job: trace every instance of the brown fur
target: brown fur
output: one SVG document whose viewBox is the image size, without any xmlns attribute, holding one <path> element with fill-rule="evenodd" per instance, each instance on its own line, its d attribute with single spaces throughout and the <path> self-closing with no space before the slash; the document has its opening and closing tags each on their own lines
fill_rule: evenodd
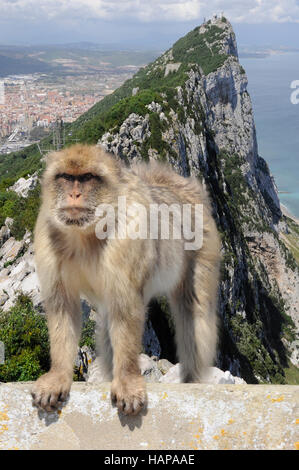
<svg viewBox="0 0 299 470">
<path fill-rule="evenodd" d="M 77 145 L 49 155 L 43 181 L 42 205 L 35 230 L 35 256 L 43 296 L 47 312 L 51 345 L 51 370 L 36 381 L 32 392 L 35 404 L 49 410 L 55 408 L 59 402 L 65 398 L 71 387 L 73 364 L 81 331 L 80 294 L 88 297 L 92 303 L 97 305 L 102 321 L 100 336 L 100 360 L 107 380 L 112 379 L 111 395 L 118 408 L 126 414 L 137 414 L 144 405 L 146 400 L 145 384 L 139 372 L 138 355 L 141 351 L 146 305 L 153 296 L 164 294 L 168 296 L 175 321 L 179 359 L 182 364 L 181 375 L 182 381 L 194 382 L 199 381 L 204 368 L 213 363 L 217 338 L 216 309 L 220 254 L 220 244 L 215 224 L 211 215 L 209 199 L 203 187 L 194 177 L 186 179 L 178 175 L 169 167 L 155 163 L 134 165 L 129 169 L 97 146 Z M 196 251 L 185 251 L 183 244 L 184 240 L 118 239 L 99 240 L 95 235 L 96 218 L 92 216 L 97 204 L 107 203 L 117 207 L 118 197 L 126 195 L 127 203 L 137 202 L 148 208 L 152 203 L 180 204 L 187 203 L 204 205 L 204 235 L 202 248 Z M 75 224 L 67 225 L 63 223 L 64 198 L 68 198 L 69 204 L 80 205 L 80 216 L 88 210 L 88 215 L 81 225 Z M 62 178 L 54 178 L 58 174 L 69 173 L 76 176 L 89 173 L 99 176 L 102 180 L 73 185 Z"/>
</svg>

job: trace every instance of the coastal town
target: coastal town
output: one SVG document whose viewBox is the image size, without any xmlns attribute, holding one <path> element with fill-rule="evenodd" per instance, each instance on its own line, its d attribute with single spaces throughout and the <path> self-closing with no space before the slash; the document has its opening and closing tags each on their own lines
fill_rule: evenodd
<svg viewBox="0 0 299 470">
<path fill-rule="evenodd" d="M 0 102 L 0 155 L 24 148 L 51 132 L 55 123 L 58 119 L 67 122 L 72 122 L 107 95 L 111 93 L 138 70 L 138 66 L 129 65 L 112 70 L 103 70 L 96 73 L 55 75 L 39 73 L 24 75 L 13 75 L 6 77 L 0 82 L 2 91 Z"/>
</svg>

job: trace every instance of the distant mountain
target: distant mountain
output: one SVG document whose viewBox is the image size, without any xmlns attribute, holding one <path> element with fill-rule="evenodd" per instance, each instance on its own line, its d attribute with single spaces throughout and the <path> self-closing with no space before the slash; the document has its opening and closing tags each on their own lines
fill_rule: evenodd
<svg viewBox="0 0 299 470">
<path fill-rule="evenodd" d="M 52 72 L 56 70 L 56 68 L 49 64 L 36 59 L 26 57 L 18 58 L 10 57 L 6 55 L 0 54 L 0 77 L 4 77 L 8 75 L 26 74 L 37 73 L 47 73 Z"/>
<path fill-rule="evenodd" d="M 99 71 L 106 67 L 115 67 L 132 65 L 137 66 L 144 65 L 158 56 L 160 52 L 129 49 L 124 50 L 121 45 L 99 45 L 91 43 L 74 43 L 72 44 L 44 45 L 38 46 L 0 46 L 0 76 L 5 76 L 11 74 L 24 74 L 37 72 L 48 73 L 53 72 L 59 74 L 71 71 L 78 73 Z"/>
</svg>

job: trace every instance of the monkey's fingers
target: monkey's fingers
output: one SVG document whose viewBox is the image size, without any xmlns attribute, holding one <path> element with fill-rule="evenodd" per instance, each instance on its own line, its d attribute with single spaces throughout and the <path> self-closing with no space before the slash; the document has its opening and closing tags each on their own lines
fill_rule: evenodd
<svg viewBox="0 0 299 470">
<path fill-rule="evenodd" d="M 38 379 L 34 385 L 31 391 L 32 401 L 33 406 L 43 409 L 47 411 L 55 411 L 63 402 L 67 400 L 69 393 L 70 388 L 68 384 L 60 381 L 61 380 L 54 380 L 53 374 L 48 373 Z"/>
<path fill-rule="evenodd" d="M 117 407 L 120 412 L 125 415 L 137 415 L 146 405 L 146 395 L 145 390 L 135 395 L 130 395 L 122 396 L 122 394 L 111 392 L 111 400 L 113 405 Z"/>
<path fill-rule="evenodd" d="M 43 409 L 49 412 L 54 411 L 66 401 L 68 397 L 68 393 L 54 393 L 56 392 L 38 393 L 38 394 L 33 391 L 31 393 L 33 401 L 32 402 L 33 406 L 35 406 L 41 409 Z"/>
</svg>

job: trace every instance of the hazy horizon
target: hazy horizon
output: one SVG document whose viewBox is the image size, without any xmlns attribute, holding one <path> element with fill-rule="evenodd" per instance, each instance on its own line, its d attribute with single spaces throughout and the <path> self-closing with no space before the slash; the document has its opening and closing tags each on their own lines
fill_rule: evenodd
<svg viewBox="0 0 299 470">
<path fill-rule="evenodd" d="M 4 46 L 14 45 L 19 46 L 39 46 L 86 42 L 110 46 L 129 48 L 148 49 L 167 49 L 178 39 L 200 24 L 215 13 L 224 15 L 232 24 L 236 34 L 239 47 L 249 46 L 295 47 L 298 42 L 299 14 L 299 0 L 248 0 L 244 9 L 244 3 L 233 0 L 186 0 L 153 0 L 149 3 L 145 0 L 75 0 L 71 2 L 67 0 L 0 0 L 0 44 Z"/>
<path fill-rule="evenodd" d="M 125 33 L 121 36 L 121 31 L 118 31 L 118 39 L 114 36 L 110 35 L 104 40 L 102 36 L 93 35 L 89 32 L 81 32 L 80 38 L 78 35 L 62 34 L 56 34 L 55 39 L 50 35 L 46 37 L 39 35 L 35 37 L 23 35 L 22 39 L 12 32 L 5 34 L 2 27 L 0 34 L 0 46 L 9 47 L 34 47 L 59 46 L 83 44 L 87 44 L 117 49 L 160 50 L 166 49 L 172 45 L 176 40 L 183 36 L 203 22 L 203 18 L 196 21 L 186 23 L 162 25 L 158 23 L 143 25 L 135 25 L 134 38 L 128 38 Z M 261 24 L 239 24 L 231 22 L 236 35 L 238 46 L 240 48 L 248 47 L 253 48 L 265 47 L 274 48 L 282 47 L 293 48 L 299 48 L 299 23 L 281 23 Z M 159 28 L 163 27 L 163 31 Z"/>
</svg>

